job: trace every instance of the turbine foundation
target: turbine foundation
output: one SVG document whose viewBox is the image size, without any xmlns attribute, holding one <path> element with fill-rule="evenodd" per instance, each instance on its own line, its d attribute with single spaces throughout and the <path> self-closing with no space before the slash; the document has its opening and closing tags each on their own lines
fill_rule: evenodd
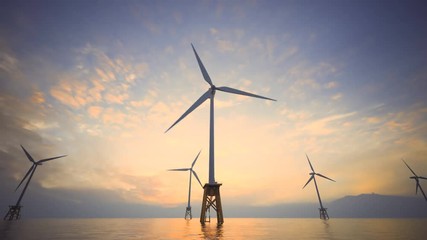
<svg viewBox="0 0 427 240">
<path fill-rule="evenodd" d="M 7 213 L 4 218 L 4 220 L 6 220 L 11 221 L 20 219 L 20 211 L 22 206 L 20 205 L 9 205 L 9 209 Z"/>
<path fill-rule="evenodd" d="M 215 210 L 217 214 L 217 223 L 220 225 L 224 223 L 222 207 L 220 195 L 220 186 L 223 184 L 205 184 L 203 188 L 204 188 L 204 193 L 202 205 L 201 214 L 200 220 L 201 224 L 205 224 L 205 222 L 210 222 L 210 210 L 211 208 Z M 208 220 L 206 217 L 207 212 L 208 214 Z"/>
<path fill-rule="evenodd" d="M 191 207 L 187 207 L 186 209 L 185 216 L 186 221 L 187 220 L 191 220 L 192 218 Z"/>
<path fill-rule="evenodd" d="M 330 219 L 329 218 L 327 211 L 327 208 L 322 208 L 324 207 L 320 208 L 319 209 L 320 219 L 326 220 Z"/>
</svg>

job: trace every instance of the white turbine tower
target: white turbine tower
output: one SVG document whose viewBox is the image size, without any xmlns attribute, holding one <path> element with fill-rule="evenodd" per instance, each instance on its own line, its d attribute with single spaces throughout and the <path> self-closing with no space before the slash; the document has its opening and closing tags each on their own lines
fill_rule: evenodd
<svg viewBox="0 0 427 240">
<path fill-rule="evenodd" d="M 206 220 L 205 215 L 206 211 L 211 207 L 215 209 L 217 213 L 217 219 L 218 223 L 222 224 L 223 222 L 222 210 L 219 191 L 219 186 L 222 184 L 218 184 L 215 180 L 215 169 L 214 146 L 214 99 L 216 91 L 220 91 L 235 94 L 247 96 L 269 100 L 276 101 L 276 100 L 247 92 L 232 88 L 223 86 L 221 87 L 216 87 L 213 83 L 207 71 L 197 53 L 192 43 L 191 45 L 193 50 L 204 79 L 210 86 L 208 90 L 177 120 L 165 131 L 167 132 L 174 126 L 183 119 L 195 109 L 208 99 L 210 99 L 210 122 L 209 155 L 209 183 L 204 186 L 205 191 L 202 206 L 202 211 L 200 220 L 203 224 Z"/>
<path fill-rule="evenodd" d="M 316 173 L 308 157 L 306 153 L 306 155 L 307 159 L 309 164 L 312 171 L 312 172 L 308 174 L 311 175 L 311 176 L 303 188 L 305 188 L 311 180 L 314 180 L 314 182 L 318 198 L 320 206 L 319 210 L 320 216 L 320 218 L 325 220 L 328 219 L 329 219 L 329 217 L 327 213 L 327 208 L 324 208 L 322 203 L 316 180 L 315 175 L 316 177 L 316 175 L 334 182 L 336 181 L 323 175 L 319 173 Z"/>
<path fill-rule="evenodd" d="M 418 194 L 418 189 L 420 189 L 420 190 L 423 195 L 425 200 L 427 201 L 427 197 L 422 188 L 421 187 L 420 182 L 419 184 L 419 179 L 422 179 L 427 180 L 427 178 L 426 177 L 418 176 L 409 166 L 403 159 L 402 160 L 408 168 L 414 175 L 415 176 L 411 176 L 410 179 L 414 179 L 416 182 L 416 194 Z"/>
<path fill-rule="evenodd" d="M 193 168 L 199 156 L 201 151 L 200 150 L 195 159 L 192 163 L 190 168 L 171 169 L 167 170 L 170 171 L 189 171 L 189 181 L 188 200 L 188 204 L 186 208 L 185 219 L 192 219 L 191 206 L 190 204 L 191 194 L 192 176 L 193 174 L 201 186 L 202 187 L 203 187 L 201 182 L 198 177 L 197 173 L 193 170 Z"/>
<path fill-rule="evenodd" d="M 15 205 L 11 205 L 10 204 L 8 213 L 5 215 L 4 220 L 16 220 L 20 218 L 20 211 L 21 207 L 20 203 L 23 197 L 32 178 L 32 177 L 36 170 L 38 166 L 42 165 L 45 162 L 60 158 L 67 156 L 68 155 L 64 155 L 50 158 L 43 159 L 36 161 L 33 158 L 26 150 L 21 144 L 21 147 L 29 160 L 29 161 L 33 163 L 32 165 L 23 178 L 15 190 L 16 191 L 21 185 L 28 176 L 29 176 L 24 188 L 20 195 L 19 199 Z"/>
</svg>

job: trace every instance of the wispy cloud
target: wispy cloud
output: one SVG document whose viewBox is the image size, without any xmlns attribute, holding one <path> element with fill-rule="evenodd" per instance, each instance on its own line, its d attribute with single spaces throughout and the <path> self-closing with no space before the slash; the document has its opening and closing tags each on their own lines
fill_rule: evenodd
<svg viewBox="0 0 427 240">
<path fill-rule="evenodd" d="M 18 67 L 18 60 L 13 56 L 5 52 L 1 52 L 3 53 L 0 53 L 0 69 L 7 72 L 11 73 L 16 71 Z"/>
<path fill-rule="evenodd" d="M 339 114 L 330 116 L 320 119 L 314 121 L 304 126 L 303 125 L 302 131 L 304 131 L 308 133 L 308 134 L 317 135 L 329 135 L 335 133 L 339 128 L 340 130 L 341 126 L 336 124 L 336 121 L 341 120 L 354 115 L 357 113 L 355 112 L 349 112 L 351 113 Z"/>
</svg>

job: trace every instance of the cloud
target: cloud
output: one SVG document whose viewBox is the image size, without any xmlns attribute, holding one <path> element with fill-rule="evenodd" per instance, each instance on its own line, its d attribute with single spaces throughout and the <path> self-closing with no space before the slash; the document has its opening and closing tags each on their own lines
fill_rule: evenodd
<svg viewBox="0 0 427 240">
<path fill-rule="evenodd" d="M 127 93 L 117 94 L 112 93 L 114 92 L 110 92 L 106 94 L 105 97 L 106 102 L 112 104 L 123 104 L 125 100 L 126 100 L 130 97 L 129 96 Z"/>
<path fill-rule="evenodd" d="M 217 35 L 218 34 L 218 30 L 215 28 L 210 28 L 209 30 L 211 35 Z"/>
<path fill-rule="evenodd" d="M 113 72 L 111 71 L 105 72 L 105 71 L 98 68 L 95 68 L 95 70 L 100 79 L 103 81 L 109 82 L 110 81 L 114 81 L 116 78 Z"/>
<path fill-rule="evenodd" d="M 102 99 L 102 93 L 105 89 L 105 86 L 98 80 L 94 79 L 93 81 L 92 79 L 92 86 L 88 91 L 89 96 L 93 97 L 94 101 L 96 102 L 100 102 Z"/>
<path fill-rule="evenodd" d="M 298 47 L 294 46 L 293 46 L 286 49 L 278 56 L 274 62 L 275 65 L 280 64 L 287 60 L 291 57 L 297 54 L 299 50 Z"/>
<path fill-rule="evenodd" d="M 94 118 L 98 118 L 103 110 L 103 108 L 99 106 L 91 106 L 88 108 L 88 112 L 90 116 L 90 117 Z"/>
<path fill-rule="evenodd" d="M 51 88 L 50 92 L 51 96 L 63 104 L 71 107 L 76 109 L 84 106 L 89 103 L 93 102 L 93 99 L 87 92 L 88 89 L 86 83 L 78 81 L 75 81 L 71 79 L 63 79 L 55 87 Z"/>
<path fill-rule="evenodd" d="M 225 40 L 217 40 L 217 46 L 219 50 L 219 51 L 224 52 L 230 52 L 234 51 L 235 48 L 234 47 L 231 41 Z"/>
<path fill-rule="evenodd" d="M 106 108 L 103 112 L 102 117 L 103 123 L 106 124 L 120 124 L 120 125 L 124 123 L 126 118 L 126 114 L 118 110 L 111 108 Z"/>
<path fill-rule="evenodd" d="M 30 99 L 35 103 L 36 103 L 40 104 L 45 102 L 45 100 L 44 93 L 39 91 L 35 91 L 33 94 L 32 98 Z"/>
<path fill-rule="evenodd" d="M 334 95 L 330 98 L 335 101 L 340 100 L 343 96 L 343 94 L 342 93 L 338 93 Z"/>
<path fill-rule="evenodd" d="M 6 72 L 11 73 L 12 73 L 18 70 L 18 59 L 17 59 L 13 56 L 7 53 L 2 51 L 0 54 L 0 69 Z"/>
<path fill-rule="evenodd" d="M 301 62 L 289 68 L 285 73 L 284 78 L 291 82 L 291 83 L 285 94 L 290 96 L 292 98 L 301 99 L 305 99 L 308 95 L 314 91 L 317 92 L 323 88 L 330 89 L 334 88 L 338 85 L 334 81 L 330 81 L 326 83 L 322 83 L 326 77 L 330 78 L 336 76 L 338 72 L 337 68 L 330 63 L 322 62 L 314 65 L 310 65 L 304 62 Z M 340 95 L 335 95 L 336 99 L 332 98 L 332 100 L 338 100 Z"/>
<path fill-rule="evenodd" d="M 325 84 L 324 83 L 324 88 L 327 89 L 332 89 L 337 87 L 338 86 L 337 82 L 333 81 L 331 81 L 329 82 Z"/>
<path fill-rule="evenodd" d="M 164 49 L 164 52 L 167 54 L 173 54 L 174 53 L 174 49 L 173 46 L 170 45 L 168 46 Z"/>
<path fill-rule="evenodd" d="M 314 121 L 306 125 L 302 128 L 302 131 L 309 133 L 307 134 L 318 135 L 329 135 L 336 132 L 341 127 L 338 125 L 331 126 L 332 124 L 338 120 L 341 120 L 347 118 L 356 114 L 356 112 L 349 112 L 351 113 L 339 114 L 330 116 L 317 120 Z"/>
<path fill-rule="evenodd" d="M 366 122 L 370 124 L 376 124 L 382 122 L 381 118 L 377 117 L 369 117 L 365 118 Z"/>
</svg>

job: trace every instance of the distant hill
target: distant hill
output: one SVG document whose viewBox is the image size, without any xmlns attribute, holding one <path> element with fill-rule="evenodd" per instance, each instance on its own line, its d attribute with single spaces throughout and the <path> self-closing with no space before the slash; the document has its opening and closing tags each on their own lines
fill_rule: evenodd
<svg viewBox="0 0 427 240">
<path fill-rule="evenodd" d="M 427 201 L 424 200 L 422 196 L 407 197 L 405 196 L 394 196 L 374 194 L 363 194 L 356 196 L 347 196 L 329 203 L 327 204 L 328 212 L 331 217 L 347 218 L 414 218 L 427 217 Z"/>
<path fill-rule="evenodd" d="M 328 213 L 331 218 L 427 218 L 427 202 L 420 196 L 409 197 L 403 196 L 393 196 L 374 194 L 362 194 L 357 196 L 347 196 L 331 202 L 325 202 L 324 205 L 327 209 Z M 225 216 L 230 217 L 276 217 L 280 218 L 284 217 L 295 218 L 316 218 L 319 216 L 318 203 L 297 203 L 293 204 L 282 204 L 273 206 L 259 207 L 237 206 L 229 206 L 225 205 Z"/>
</svg>

